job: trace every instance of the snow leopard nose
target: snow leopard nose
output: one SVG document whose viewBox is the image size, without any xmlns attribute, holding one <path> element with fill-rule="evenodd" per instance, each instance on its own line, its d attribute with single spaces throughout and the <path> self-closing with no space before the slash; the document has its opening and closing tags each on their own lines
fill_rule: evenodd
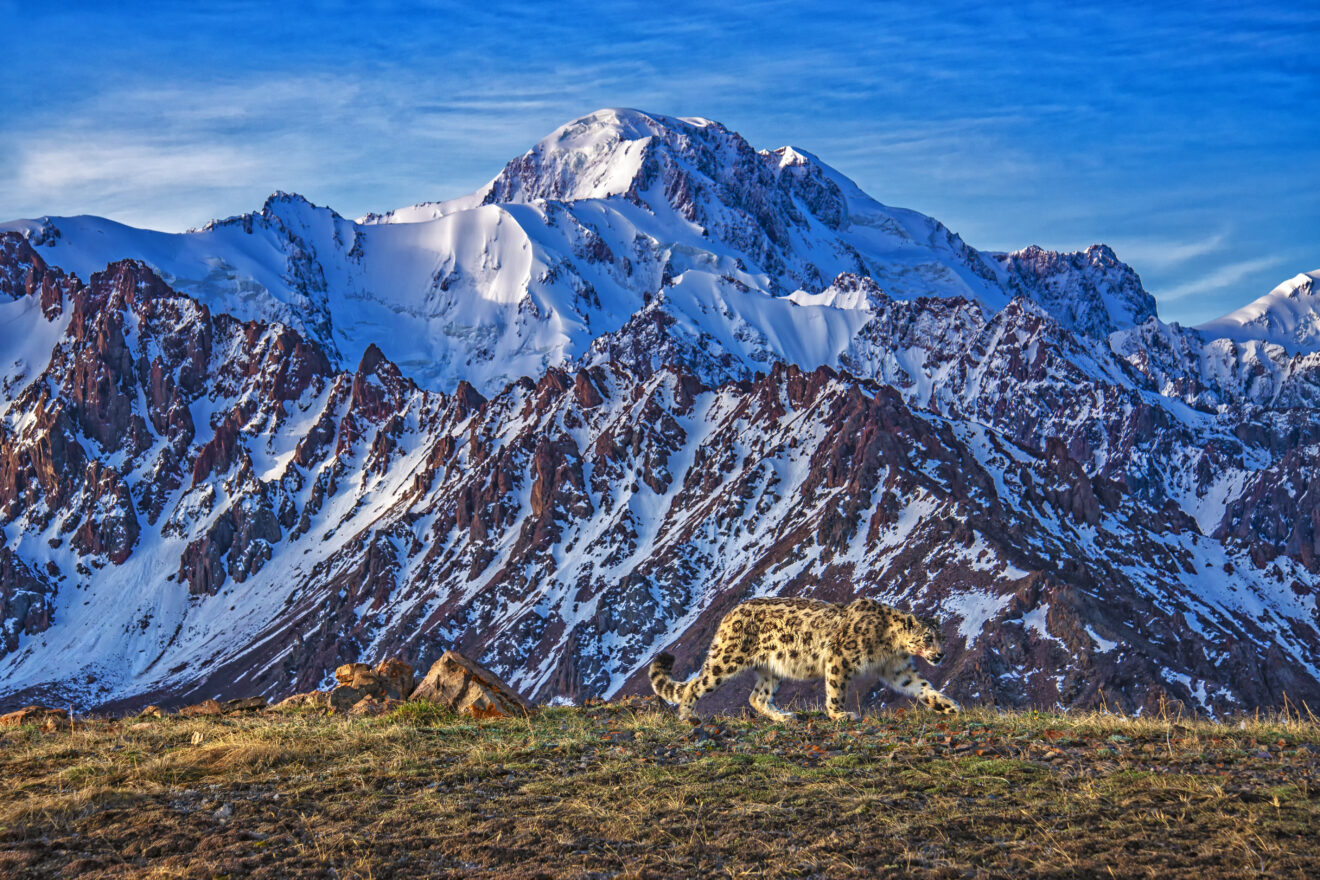
<svg viewBox="0 0 1320 880">
<path fill-rule="evenodd" d="M 943 660 L 944 656 L 944 652 L 941 650 L 933 654 L 928 657 L 929 661 L 933 664 L 939 664 Z"/>
</svg>

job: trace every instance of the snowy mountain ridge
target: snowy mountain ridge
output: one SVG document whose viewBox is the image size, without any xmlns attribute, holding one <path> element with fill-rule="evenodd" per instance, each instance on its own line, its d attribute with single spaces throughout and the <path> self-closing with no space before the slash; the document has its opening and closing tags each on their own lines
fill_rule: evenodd
<svg viewBox="0 0 1320 880">
<path fill-rule="evenodd" d="M 879 204 L 809 153 L 789 148 L 759 153 L 718 123 L 611 110 L 589 115 L 564 126 L 513 161 L 487 186 L 468 197 L 352 222 L 295 196 L 277 193 L 258 211 L 180 235 L 142 231 L 87 217 L 8 223 L 42 246 L 49 260 L 85 278 L 117 259 L 142 259 L 174 286 L 212 307 L 245 319 L 279 320 L 308 334 L 347 367 L 374 343 L 429 388 L 449 388 L 466 379 L 486 391 L 580 356 L 600 334 L 616 331 L 654 295 L 673 286 L 683 291 L 669 299 L 675 318 L 703 323 L 712 312 L 729 316 L 730 333 L 744 326 L 763 348 L 740 353 L 752 369 L 785 357 L 807 368 L 833 363 L 864 318 L 832 304 L 841 314 L 818 315 L 819 302 L 783 298 L 794 291 L 821 292 L 842 272 L 874 278 L 891 297 L 964 296 L 996 311 L 1019 293 L 1056 308 L 1070 281 L 1052 277 L 1108 273 L 1114 265 L 1092 259 L 1086 268 L 1042 254 L 982 256 L 932 218 Z M 800 321 L 830 337 L 791 351 L 788 329 Z M 1118 317 L 1141 318 L 1141 305 Z M 1090 304 L 1077 307 L 1090 314 L 1105 309 Z"/>
<path fill-rule="evenodd" d="M 716 122 L 614 110 L 587 115 L 550 134 L 473 195 L 353 220 L 279 192 L 259 210 L 174 236 L 81 216 L 0 224 L 0 701 L 47 695 L 94 705 L 317 687 L 339 662 L 396 651 L 422 665 L 450 646 L 481 655 L 533 697 L 582 699 L 646 687 L 639 671 L 662 648 L 693 657 L 721 612 L 746 595 L 876 596 L 946 617 L 953 694 L 998 703 L 1092 705 L 1100 696 L 1138 711 L 1168 694 L 1211 713 L 1320 696 L 1320 494 L 1308 491 L 1320 454 L 1320 354 L 1307 350 L 1312 274 L 1217 329 L 1164 324 L 1136 274 L 1103 244 L 1079 253 L 979 253 L 931 217 L 879 204 L 807 151 L 758 151 Z"/>
</svg>

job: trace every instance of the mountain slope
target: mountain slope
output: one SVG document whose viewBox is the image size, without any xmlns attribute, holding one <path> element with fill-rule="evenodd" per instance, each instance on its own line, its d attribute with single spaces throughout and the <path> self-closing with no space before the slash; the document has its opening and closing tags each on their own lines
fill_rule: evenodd
<svg viewBox="0 0 1320 880">
<path fill-rule="evenodd" d="M 646 689 L 641 670 L 663 648 L 693 663 L 721 612 L 748 595 L 875 596 L 943 617 L 951 655 L 938 677 L 967 702 L 1145 708 L 1170 695 L 1209 713 L 1277 704 L 1284 695 L 1320 702 L 1319 494 L 1309 491 L 1319 440 L 1320 354 L 1282 349 L 1248 319 L 1238 337 L 1161 323 L 1136 274 L 1103 245 L 1078 253 L 979 254 L 931 218 L 876 203 L 819 160 L 795 148 L 758 152 L 716 122 L 604 110 L 558 129 L 471 197 L 350 221 L 292 195 L 274 195 L 261 210 L 180 235 L 143 232 L 89 217 L 14 222 L 0 237 L 0 374 L 0 702 L 54 697 L 84 706 L 310 689 L 344 661 L 398 652 L 422 666 L 451 646 L 479 655 L 532 697 L 580 699 Z"/>
<path fill-rule="evenodd" d="M 280 325 L 236 321 L 171 290 L 141 264 L 119 262 L 60 300 L 69 323 L 49 365 L 18 401 L 3 436 L 0 502 L 32 587 L 42 607 L 0 662 L 0 674 L 19 699 L 39 692 L 84 704 L 163 695 L 284 691 L 315 686 L 341 661 L 395 651 L 422 665 L 452 645 L 483 656 L 524 691 L 540 699 L 605 695 L 644 688 L 639 672 L 662 647 L 691 658 L 723 609 L 744 596 L 784 592 L 840 599 L 859 591 L 946 616 L 954 646 L 946 670 L 955 695 L 1003 704 L 1117 702 L 1136 708 L 1169 693 L 1209 710 L 1255 705 L 1283 693 L 1320 696 L 1313 599 L 1287 585 L 1315 583 L 1312 573 L 1280 556 L 1269 572 L 1197 531 L 1175 508 L 1151 514 L 1117 483 L 1090 477 L 1056 440 L 1040 456 L 983 426 L 912 411 L 892 389 L 832 373 L 777 365 L 762 379 L 713 388 L 675 367 L 641 377 L 620 363 L 514 383 L 487 401 L 466 385 L 452 395 L 419 390 L 374 349 L 352 373 L 336 372 L 316 346 Z M 67 280 L 22 243 L 35 293 Z M 1292 659 L 1286 670 L 1269 660 L 1279 650 Z"/>
</svg>

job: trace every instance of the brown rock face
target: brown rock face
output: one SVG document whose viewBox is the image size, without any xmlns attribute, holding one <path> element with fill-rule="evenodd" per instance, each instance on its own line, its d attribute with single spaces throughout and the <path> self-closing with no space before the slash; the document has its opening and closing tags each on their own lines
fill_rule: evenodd
<svg viewBox="0 0 1320 880">
<path fill-rule="evenodd" d="M 1228 506 L 1214 536 L 1248 548 L 1254 562 L 1261 566 L 1269 565 L 1277 557 L 1285 554 L 1297 560 L 1311 572 L 1320 572 L 1320 481 L 1315 480 L 1320 466 L 1320 448 L 1310 444 L 1288 451 L 1271 467 L 1257 474 L 1245 487 L 1241 495 Z"/>
<path fill-rule="evenodd" d="M 179 579 L 188 584 L 191 595 L 214 595 L 229 577 L 242 584 L 258 571 L 272 556 L 274 547 L 281 539 L 282 533 L 278 517 L 264 486 L 258 486 L 222 513 L 203 536 L 192 542 L 186 549 L 180 562 Z"/>
<path fill-rule="evenodd" d="M 39 299 L 45 316 L 49 319 L 55 318 L 62 313 L 65 298 L 71 295 L 79 286 L 76 280 L 57 268 L 49 266 L 26 239 L 21 235 L 13 233 L 0 234 L 0 296 L 16 299 L 27 296 Z"/>
<path fill-rule="evenodd" d="M 386 696 L 398 700 L 408 700 L 415 688 L 414 668 L 399 658 L 390 658 L 380 663 L 374 671 L 376 676 L 384 683 Z"/>
<path fill-rule="evenodd" d="M 49 579 L 32 570 L 15 554 L 6 547 L 0 545 L 0 623 L 6 624 L 0 627 L 0 653 L 11 651 L 17 647 L 20 635 L 35 635 L 48 629 L 52 622 L 53 611 L 51 603 L 56 589 Z"/>
<path fill-rule="evenodd" d="M 520 716 L 532 711 L 532 707 L 498 677 L 484 667 L 453 651 L 448 651 L 435 662 L 414 691 L 411 699 L 435 703 L 461 714 L 467 714 L 479 719 L 506 716 Z"/>
<path fill-rule="evenodd" d="M 65 315 L 66 329 L 42 374 L 27 376 L 28 386 L 4 389 L 16 412 L 30 413 L 21 433 L 0 424 L 0 526 L 17 522 L 21 530 L 38 532 L 56 525 L 59 537 L 45 539 L 54 547 L 66 543 L 88 562 L 80 570 L 127 563 L 147 527 L 151 532 L 179 489 L 192 485 L 197 505 L 160 529 L 166 534 L 191 538 L 177 573 L 195 596 L 214 595 L 228 581 L 242 583 L 262 568 L 298 517 L 284 484 L 273 488 L 254 474 L 246 434 L 274 429 L 290 417 L 291 404 L 325 387 L 332 373 L 324 352 L 286 328 L 214 315 L 203 305 L 170 289 L 148 266 L 132 261 L 117 262 L 85 283 L 48 266 L 22 235 L 0 233 L 0 296 L 40 297 L 48 320 Z M 0 558 L 0 653 L 14 649 L 17 636 L 34 634 L 49 626 L 51 586 L 40 576 Z M 414 387 L 382 359 L 359 397 L 366 414 L 342 408 L 343 397 L 326 401 L 335 419 L 356 419 L 360 432 L 374 430 L 373 419 Z M 344 377 L 343 396 L 350 394 L 350 380 Z"/>
</svg>

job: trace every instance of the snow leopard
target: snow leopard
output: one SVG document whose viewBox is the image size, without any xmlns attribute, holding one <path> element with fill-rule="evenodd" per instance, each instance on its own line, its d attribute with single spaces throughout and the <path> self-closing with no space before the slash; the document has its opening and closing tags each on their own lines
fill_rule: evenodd
<svg viewBox="0 0 1320 880">
<path fill-rule="evenodd" d="M 749 699 L 755 710 L 780 722 L 795 717 L 775 705 L 774 698 L 781 679 L 825 679 L 826 711 L 830 718 L 858 720 L 858 714 L 844 710 L 846 689 L 853 677 L 875 671 L 888 686 L 943 714 L 960 712 L 958 704 L 938 691 L 915 670 L 913 656 L 919 656 L 936 665 L 944 658 L 943 642 L 937 621 L 917 617 L 872 599 L 860 598 L 845 605 L 804 598 L 756 598 L 737 605 L 720 621 L 701 670 L 685 682 L 672 679 L 674 656 L 664 652 L 652 662 L 649 672 L 653 690 L 662 700 L 677 705 L 680 717 L 696 724 L 700 719 L 693 710 L 697 700 L 746 668 L 756 669 L 757 677 Z"/>
</svg>

